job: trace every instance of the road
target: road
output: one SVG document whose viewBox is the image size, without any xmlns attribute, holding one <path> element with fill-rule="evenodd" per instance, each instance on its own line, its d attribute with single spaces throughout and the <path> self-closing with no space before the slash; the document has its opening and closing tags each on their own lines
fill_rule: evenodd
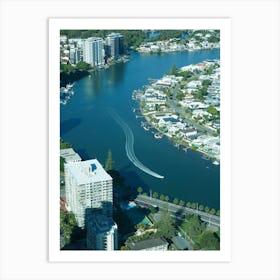
<svg viewBox="0 0 280 280">
<path fill-rule="evenodd" d="M 134 202 L 136 202 L 143 205 L 148 204 L 146 205 L 151 205 L 157 207 L 161 209 L 166 208 L 166 204 L 168 206 L 168 210 L 174 214 L 177 218 L 183 216 L 187 214 L 196 214 L 200 216 L 201 220 L 207 223 L 212 226 L 219 227 L 220 227 L 220 217 L 194 209 L 186 207 L 183 207 L 172 203 L 168 203 L 164 201 L 146 196 L 142 195 L 138 195 Z"/>
</svg>

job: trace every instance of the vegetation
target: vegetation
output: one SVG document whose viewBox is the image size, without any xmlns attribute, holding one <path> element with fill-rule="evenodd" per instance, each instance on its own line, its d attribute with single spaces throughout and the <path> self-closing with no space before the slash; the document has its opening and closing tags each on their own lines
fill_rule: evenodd
<svg viewBox="0 0 280 280">
<path fill-rule="evenodd" d="M 105 164 L 105 170 L 108 171 L 113 169 L 113 164 L 114 162 L 112 157 L 112 153 L 110 149 L 109 149 L 107 157 Z"/>
<path fill-rule="evenodd" d="M 72 148 L 72 145 L 70 143 L 66 142 L 64 142 L 60 137 L 60 149 L 63 149 Z"/>
<path fill-rule="evenodd" d="M 74 241 L 81 239 L 85 237 L 85 232 L 77 226 L 77 225 L 74 214 L 71 212 L 66 212 L 61 210 L 60 213 L 60 227 L 64 238 L 65 244 L 68 244 Z"/>
<path fill-rule="evenodd" d="M 177 72 L 177 66 L 174 64 L 170 69 L 167 74 L 170 75 L 175 75 Z"/>
<path fill-rule="evenodd" d="M 137 191 L 140 195 L 143 191 L 142 187 L 138 187 L 137 190 Z"/>
<path fill-rule="evenodd" d="M 167 210 L 161 212 L 162 214 L 161 220 L 155 224 L 156 229 L 157 228 L 160 235 L 168 239 L 170 239 L 174 236 L 175 232 L 175 221 L 174 219 Z"/>
<path fill-rule="evenodd" d="M 216 108 L 212 106 L 208 106 L 206 110 L 207 110 L 207 112 L 215 116 L 218 115 L 219 115 L 219 113 Z"/>
</svg>

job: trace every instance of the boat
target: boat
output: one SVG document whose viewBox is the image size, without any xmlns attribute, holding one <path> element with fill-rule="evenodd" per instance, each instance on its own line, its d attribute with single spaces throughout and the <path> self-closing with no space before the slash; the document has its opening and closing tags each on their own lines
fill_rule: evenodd
<svg viewBox="0 0 280 280">
<path fill-rule="evenodd" d="M 143 126 L 144 130 L 148 131 L 150 129 L 149 126 L 148 126 L 144 124 Z"/>
<path fill-rule="evenodd" d="M 211 158 L 209 156 L 205 155 L 203 155 L 202 158 L 206 160 L 209 160 Z"/>
<path fill-rule="evenodd" d="M 155 133 L 154 136 L 156 139 L 160 139 L 164 136 L 163 135 L 159 133 Z"/>
<path fill-rule="evenodd" d="M 219 165 L 219 163 L 216 159 L 215 161 L 213 161 L 214 166 L 215 165 Z"/>
</svg>

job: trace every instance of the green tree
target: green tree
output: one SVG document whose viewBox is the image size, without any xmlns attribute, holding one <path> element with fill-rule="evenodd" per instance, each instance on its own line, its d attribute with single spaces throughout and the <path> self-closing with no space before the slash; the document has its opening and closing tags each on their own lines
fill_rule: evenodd
<svg viewBox="0 0 280 280">
<path fill-rule="evenodd" d="M 192 209 L 196 209 L 196 203 L 192 202 L 194 203 L 191 203 L 191 207 Z"/>
<path fill-rule="evenodd" d="M 175 222 L 173 218 L 168 211 L 163 211 L 162 214 L 161 219 L 157 224 L 156 222 L 155 226 L 158 230 L 161 236 L 170 239 L 174 236 L 175 232 Z"/>
<path fill-rule="evenodd" d="M 152 196 L 153 196 L 153 198 L 157 199 L 158 197 L 158 193 L 156 192 L 154 192 Z"/>
<path fill-rule="evenodd" d="M 165 197 L 162 193 L 159 198 L 161 200 L 165 200 Z"/>
<path fill-rule="evenodd" d="M 140 195 L 143 191 L 142 187 L 138 187 L 137 191 Z"/>
<path fill-rule="evenodd" d="M 204 211 L 207 213 L 209 213 L 210 209 L 208 206 L 205 206 Z"/>
<path fill-rule="evenodd" d="M 76 68 L 79 70 L 89 70 L 91 67 L 91 65 L 83 61 L 81 61 L 77 63 Z"/>
<path fill-rule="evenodd" d="M 174 198 L 173 203 L 177 205 L 179 202 L 180 201 L 176 198 Z"/>
<path fill-rule="evenodd" d="M 187 215 L 186 220 L 182 225 L 182 227 L 191 237 L 200 235 L 205 229 L 206 227 L 205 223 L 202 222 L 198 215 Z"/>
<path fill-rule="evenodd" d="M 114 162 L 112 158 L 112 153 L 110 149 L 109 148 L 108 154 L 105 165 L 105 170 L 108 171 L 113 169 L 113 164 Z"/>
<path fill-rule="evenodd" d="M 169 196 L 165 196 L 164 200 L 167 202 L 169 201 Z"/>
<path fill-rule="evenodd" d="M 184 206 L 185 202 L 182 200 L 180 200 L 179 204 L 182 208 Z"/>
<path fill-rule="evenodd" d="M 186 206 L 189 208 L 191 208 L 191 202 L 187 202 Z"/>
<path fill-rule="evenodd" d="M 219 250 L 220 248 L 220 241 L 218 236 L 217 233 L 209 231 L 205 231 L 202 236 L 200 240 L 199 244 L 201 248 L 201 249 L 206 250 Z"/>
<path fill-rule="evenodd" d="M 208 106 L 206 109 L 207 112 L 213 115 L 218 115 L 218 112 L 216 108 L 212 106 Z"/>
<path fill-rule="evenodd" d="M 208 212 L 213 215 L 216 213 L 216 210 L 213 208 Z"/>
<path fill-rule="evenodd" d="M 217 210 L 216 213 L 217 216 L 220 216 L 220 210 Z"/>
<path fill-rule="evenodd" d="M 168 72 L 168 75 L 175 75 L 177 71 L 177 68 L 175 64 L 174 64 Z"/>
<path fill-rule="evenodd" d="M 204 210 L 204 206 L 203 205 L 199 205 L 199 210 L 202 211 Z"/>
</svg>

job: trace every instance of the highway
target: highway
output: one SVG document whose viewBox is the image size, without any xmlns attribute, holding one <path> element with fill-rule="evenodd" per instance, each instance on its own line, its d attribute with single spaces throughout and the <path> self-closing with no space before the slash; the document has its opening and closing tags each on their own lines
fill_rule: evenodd
<svg viewBox="0 0 280 280">
<path fill-rule="evenodd" d="M 142 195 L 138 195 L 136 199 L 135 198 L 135 202 L 141 205 L 150 205 L 162 209 L 166 208 L 166 204 L 168 206 L 168 210 L 173 213 L 176 218 L 179 218 L 186 215 L 187 214 L 196 214 L 200 216 L 201 220 L 207 223 L 212 226 L 219 227 L 220 227 L 220 217 L 194 209 L 186 207 L 184 207 L 157 199 Z"/>
</svg>

